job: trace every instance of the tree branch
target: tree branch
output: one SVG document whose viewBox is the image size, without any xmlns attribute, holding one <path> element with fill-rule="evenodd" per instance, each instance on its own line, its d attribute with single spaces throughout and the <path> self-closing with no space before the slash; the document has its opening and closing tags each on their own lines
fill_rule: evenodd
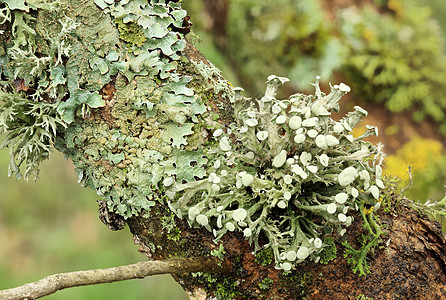
<svg viewBox="0 0 446 300">
<path fill-rule="evenodd" d="M 160 274 L 186 273 L 193 272 L 206 272 L 210 273 L 219 272 L 223 272 L 228 268 L 215 257 L 201 257 L 199 258 L 175 259 L 168 260 L 148 261 L 140 262 L 133 264 L 103 269 L 98 269 L 83 271 L 78 271 L 51 275 L 35 282 L 25 284 L 18 287 L 0 291 L 0 299 L 15 300 L 25 300 L 37 299 L 49 295 L 66 288 L 128 280 L 131 279 L 141 279 L 150 276 Z"/>
</svg>

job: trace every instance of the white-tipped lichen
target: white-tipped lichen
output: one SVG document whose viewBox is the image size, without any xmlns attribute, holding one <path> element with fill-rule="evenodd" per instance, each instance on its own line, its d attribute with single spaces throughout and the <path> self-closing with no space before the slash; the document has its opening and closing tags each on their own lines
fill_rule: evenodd
<svg viewBox="0 0 446 300">
<path fill-rule="evenodd" d="M 289 271 L 298 263 L 308 259 L 318 261 L 325 246 L 322 240 L 336 232 L 341 232 L 352 223 L 351 211 L 364 206 L 378 208 L 379 191 L 382 186 L 380 160 L 380 149 L 359 138 L 354 139 L 350 132 L 367 112 L 358 107 L 338 122 L 330 118 L 331 111 L 337 109 L 339 99 L 350 89 L 344 84 L 334 85 L 328 95 L 321 92 L 316 81 L 316 96 L 297 94 L 285 100 L 275 99 L 277 88 L 286 80 L 273 76 L 267 80 L 267 91 L 264 97 L 237 112 L 235 123 L 230 126 L 230 134 L 220 131 L 214 135 L 218 142 L 218 148 L 210 151 L 209 161 L 221 161 L 221 167 L 227 176 L 221 176 L 218 191 L 210 189 L 207 183 L 215 177 L 215 171 L 210 170 L 209 180 L 177 185 L 170 188 L 177 193 L 178 201 L 172 200 L 171 206 L 185 214 L 195 207 L 210 220 L 206 225 L 212 228 L 217 241 L 228 231 L 240 230 L 246 238 L 255 245 L 255 249 L 273 248 L 277 268 Z M 259 235 L 264 235 L 268 240 L 267 244 L 259 245 Z M 250 102 L 246 97 L 238 95 L 240 101 Z M 203 225 L 196 220 L 190 224 Z"/>
<path fill-rule="evenodd" d="M 164 202 L 179 217 L 187 220 L 191 226 L 200 226 L 212 232 L 217 241 L 227 232 L 239 231 L 255 246 L 255 250 L 271 247 L 278 267 L 288 271 L 304 260 L 318 261 L 326 245 L 322 242 L 327 237 L 338 233 L 343 234 L 352 221 L 351 211 L 355 209 L 378 209 L 380 193 L 382 188 L 380 148 L 363 141 L 364 137 L 378 132 L 371 126 L 363 136 L 354 138 L 351 131 L 367 113 L 359 107 L 335 123 L 329 115 L 339 107 L 338 102 L 350 88 L 344 84 L 334 85 L 328 95 L 321 92 L 317 81 L 315 95 L 294 94 L 288 99 L 276 99 L 278 87 L 288 81 L 285 77 L 269 76 L 265 94 L 259 101 L 243 97 L 239 88 L 233 89 L 212 66 L 203 63 L 189 62 L 194 74 L 186 75 L 179 71 L 181 51 L 185 48 L 184 35 L 172 28 L 182 28 L 185 15 L 179 4 L 171 1 L 97 1 L 73 1 L 50 13 L 40 10 L 35 15 L 6 11 L 0 18 L 23 21 L 8 32 L 8 43 L 0 43 L 7 51 L 0 57 L 2 78 L 0 82 L 0 130 L 12 135 L 6 146 L 15 147 L 12 154 L 18 163 L 36 154 L 39 159 L 46 156 L 52 143 L 75 163 L 80 182 L 94 189 L 107 200 L 108 208 L 127 218 L 148 210 L 157 201 Z M 195 73 L 214 94 L 224 96 L 234 107 L 234 123 L 226 127 L 204 124 L 211 119 L 202 117 L 207 112 L 202 95 L 197 94 L 200 84 Z M 29 37 L 28 27 L 43 40 L 41 49 L 29 38 L 20 43 L 14 39 L 15 34 Z M 31 140 L 37 145 L 30 153 L 22 151 Z M 47 110 L 42 114 L 33 109 L 34 104 Z M 11 98 L 17 107 L 12 112 L 8 103 Z M 30 129 L 30 135 L 20 135 L 26 129 Z M 207 134 L 201 136 L 201 126 Z M 45 23 L 57 24 L 46 28 Z M 100 28 L 103 36 L 96 35 Z M 106 89 L 108 83 L 114 89 Z"/>
</svg>

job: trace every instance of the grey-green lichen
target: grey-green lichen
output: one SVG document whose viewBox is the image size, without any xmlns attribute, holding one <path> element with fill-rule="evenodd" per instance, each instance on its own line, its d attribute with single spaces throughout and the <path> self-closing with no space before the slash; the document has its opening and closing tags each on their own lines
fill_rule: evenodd
<svg viewBox="0 0 446 300">
<path fill-rule="evenodd" d="M 226 232 L 240 231 L 255 246 L 255 250 L 272 249 L 276 267 L 288 271 L 304 260 L 319 261 L 328 244 L 323 242 L 331 235 L 343 235 L 353 220 L 352 211 L 359 211 L 372 236 L 379 237 L 380 231 L 374 224 L 373 211 L 379 208 L 380 191 L 384 186 L 381 180 L 381 149 L 362 140 L 377 131 L 373 126 L 361 137 L 353 137 L 352 130 L 366 113 L 360 106 L 339 121 L 330 118 L 331 111 L 338 109 L 338 100 L 351 89 L 344 84 L 334 85 L 326 96 L 315 82 L 315 96 L 297 94 L 283 100 L 276 99 L 276 91 L 288 79 L 275 76 L 268 77 L 266 95 L 257 101 L 242 97 L 240 88 L 232 88 L 211 65 L 181 61 L 181 55 L 185 45 L 183 31 L 185 12 L 177 2 L 160 1 L 60 1 L 37 7 L 30 1 L 19 1 L 24 7 L 17 8 L 8 1 L 0 1 L 1 28 L 7 38 L 1 41 L 1 68 L 0 129 L 12 137 L 21 130 L 31 128 L 19 143 L 7 138 L 4 146 L 13 147 L 11 169 L 18 174 L 14 159 L 34 168 L 41 159 L 47 157 L 52 144 L 74 162 L 80 183 L 93 189 L 106 200 L 108 209 L 126 218 L 148 211 L 158 201 L 167 205 L 178 217 L 187 219 L 191 226 L 202 226 L 214 233 L 217 243 Z M 227 112 L 235 122 L 225 128 L 211 119 L 203 97 L 209 90 L 233 105 Z M 223 102 L 214 101 L 210 103 L 224 112 Z M 29 147 L 37 140 L 44 144 L 41 148 Z M 167 218 L 165 228 L 173 230 Z M 201 89 L 195 88 L 200 81 Z"/>
<path fill-rule="evenodd" d="M 8 134 L 3 146 L 11 149 L 11 171 L 20 176 L 19 165 L 26 165 L 25 175 L 38 170 L 38 163 L 48 156 L 53 144 L 73 160 L 81 182 L 93 188 L 106 199 L 109 209 L 128 217 L 150 207 L 154 203 L 149 201 L 160 180 L 173 174 L 188 181 L 201 174 L 200 165 L 191 172 L 186 165 L 188 158 L 194 160 L 193 156 L 181 150 L 188 144 L 185 136 L 194 136 L 193 126 L 198 122 L 198 116 L 207 110 L 199 98 L 188 86 L 193 77 L 175 72 L 180 55 L 185 45 L 184 36 L 181 32 L 186 12 L 177 4 L 172 1 L 122 1 L 118 3 L 98 1 L 56 1 L 35 5 L 34 1 L 20 2 L 0 1 L 2 38 L 0 46 L 2 82 L 0 105 L 1 121 L 1 131 Z M 144 42 L 130 37 L 136 33 L 144 35 Z M 106 106 L 107 111 L 94 110 Z M 98 121 L 103 117 L 107 123 Z"/>
<path fill-rule="evenodd" d="M 6 93 L 0 89 L 0 133 L 7 133 L 0 147 L 8 147 L 10 156 L 9 175 L 16 174 L 19 178 L 23 176 L 28 179 L 31 176 L 38 178 L 39 163 L 48 157 L 54 142 L 58 128 L 63 128 L 66 126 L 60 117 L 56 110 L 58 104 L 48 103 L 42 103 L 30 101 L 15 91 L 11 87 L 12 93 Z M 23 163 L 27 164 L 21 169 Z"/>
<path fill-rule="evenodd" d="M 289 271 L 298 263 L 308 259 L 318 262 L 322 251 L 327 246 L 322 241 L 333 232 L 342 235 L 353 220 L 350 211 L 359 211 L 366 223 L 380 205 L 380 189 L 385 188 L 381 178 L 381 166 L 382 158 L 381 147 L 375 147 L 362 139 L 378 132 L 372 125 L 363 136 L 353 137 L 352 130 L 368 112 L 358 107 L 338 122 L 330 118 L 331 111 L 338 109 L 338 100 L 351 89 L 344 84 L 333 86 L 330 94 L 326 95 L 320 90 L 317 81 L 315 96 L 296 94 L 285 100 L 275 99 L 277 89 L 288 79 L 271 75 L 268 79 L 265 96 L 258 100 L 253 101 L 236 92 L 234 105 L 236 122 L 225 131 L 219 128 L 212 133 L 218 143 L 216 149 L 207 149 L 208 160 L 205 178 L 188 183 L 172 179 L 166 187 L 166 194 L 172 199 L 169 204 L 179 217 L 187 219 L 191 225 L 202 226 L 213 232 L 217 242 L 226 232 L 241 231 L 248 240 L 255 245 L 255 250 L 272 247 L 277 267 Z M 380 236 L 379 229 L 368 225 L 372 235 Z M 269 241 L 261 246 L 259 238 L 263 234 Z"/>
</svg>

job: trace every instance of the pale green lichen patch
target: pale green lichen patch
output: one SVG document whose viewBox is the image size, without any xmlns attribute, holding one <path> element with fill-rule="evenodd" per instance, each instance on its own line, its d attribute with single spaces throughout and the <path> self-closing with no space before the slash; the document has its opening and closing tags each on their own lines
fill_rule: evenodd
<svg viewBox="0 0 446 300">
<path fill-rule="evenodd" d="M 181 125 L 178 121 L 178 115 L 165 113 L 165 111 L 176 107 L 168 104 L 170 91 L 151 79 L 137 76 L 134 81 L 128 84 L 123 76 L 118 75 L 115 85 L 116 91 L 113 106 L 110 113 L 113 118 L 116 129 L 112 129 L 102 122 L 83 120 L 68 128 L 65 134 L 65 140 L 60 140 L 57 145 L 62 151 L 70 156 L 75 163 L 81 182 L 96 190 L 101 195 L 108 200 L 109 209 L 114 210 L 126 218 L 138 213 L 143 209 L 147 211 L 159 195 L 159 189 L 163 184 L 168 186 L 169 178 L 189 182 L 205 175 L 203 164 L 207 161 L 200 153 L 183 150 L 187 142 L 187 136 L 193 133 L 194 123 L 190 123 L 190 111 L 185 115 Z"/>
<path fill-rule="evenodd" d="M 171 1 L 78 1 L 61 2 L 47 11 L 30 5 L 31 15 L 10 7 L 3 1 L 0 6 L 9 37 L 18 36 L 3 44 L 2 73 L 0 100 L 0 130 L 9 134 L 4 145 L 12 149 L 12 171 L 19 174 L 15 160 L 34 170 L 40 160 L 48 155 L 52 143 L 74 162 L 80 183 L 93 189 L 107 201 L 108 209 L 126 218 L 148 211 L 158 201 L 166 204 L 178 217 L 187 219 L 191 226 L 203 227 L 213 232 L 217 241 L 228 232 L 239 231 L 255 246 L 255 250 L 271 248 L 277 267 L 289 272 L 298 263 L 308 259 L 318 262 L 327 246 L 327 237 L 336 234 L 342 235 L 352 222 L 352 211 L 359 210 L 371 234 L 378 238 L 380 233 L 365 210 L 378 209 L 381 180 L 381 149 L 362 140 L 376 132 L 372 126 L 363 136 L 354 138 L 351 132 L 366 112 L 358 107 L 339 121 L 331 120 L 330 113 L 338 108 L 338 101 L 350 89 L 343 84 L 333 86 L 329 95 L 322 93 L 317 82 L 315 96 L 297 94 L 282 100 L 276 99 L 277 89 L 289 79 L 275 76 L 268 77 L 266 93 L 259 101 L 243 97 L 240 89 L 233 89 L 212 65 L 179 59 L 185 44 L 182 25 L 185 14 L 180 5 Z M 203 103 L 224 115 L 225 127 L 215 121 Z M 266 236 L 267 243 L 260 245 L 259 236 Z M 21 21 L 15 26 L 10 15 Z"/>
<path fill-rule="evenodd" d="M 165 189 L 171 199 L 170 207 L 181 217 L 188 216 L 188 222 L 193 226 L 203 226 L 214 233 L 217 242 L 228 231 L 241 231 L 247 239 L 255 245 L 255 249 L 272 248 L 277 268 L 289 271 L 298 263 L 308 259 L 318 262 L 327 244 L 323 242 L 332 234 L 343 235 L 354 219 L 350 213 L 359 209 L 364 216 L 364 207 L 377 207 L 381 185 L 381 168 L 382 158 L 381 147 L 375 147 L 362 139 L 376 133 L 373 127 L 361 137 L 354 138 L 351 131 L 367 112 L 358 106 L 338 122 L 330 118 L 331 111 L 336 110 L 340 99 L 349 89 L 345 84 L 335 85 L 328 96 L 321 91 L 317 81 L 315 96 L 296 94 L 285 100 L 275 99 L 277 89 L 287 79 L 271 75 L 268 79 L 266 94 L 260 100 L 252 101 L 238 94 L 234 100 L 236 120 L 226 131 L 216 130 L 214 135 L 216 148 L 208 150 L 207 174 L 203 179 L 188 183 L 173 182 Z M 261 246 L 258 239 L 262 235 L 266 236 L 269 243 Z"/>
<path fill-rule="evenodd" d="M 164 171 L 175 148 L 182 154 L 188 138 L 195 133 L 193 129 L 206 109 L 201 100 L 188 85 L 192 78 L 176 71 L 180 52 L 184 49 L 185 43 L 181 31 L 186 13 L 179 5 L 170 1 L 144 2 L 136 1 L 55 1 L 40 5 L 23 1 L 18 7 L 16 2 L 4 1 L 0 4 L 2 28 L 9 29 L 4 34 L 12 38 L 1 44 L 2 77 L 8 79 L 2 83 L 1 131 L 16 133 L 8 122 L 15 122 L 19 131 L 24 127 L 14 116 L 48 103 L 55 118 L 49 126 L 42 122 L 48 132 L 39 142 L 45 154 L 26 146 L 40 136 L 25 136 L 19 145 L 15 145 L 11 139 L 7 139 L 4 145 L 13 148 L 11 170 L 19 174 L 14 158 L 20 163 L 27 160 L 30 169 L 36 168 L 41 159 L 47 157 L 56 135 L 56 124 L 59 131 L 57 147 L 74 161 L 81 182 L 95 189 L 108 200 L 108 207 L 127 217 L 149 207 L 153 190 L 162 179 L 171 176 Z M 103 88 L 111 82 L 116 90 L 105 99 Z M 105 106 L 108 110 L 107 125 L 101 120 L 103 114 L 96 109 Z M 203 176 L 199 171 L 185 177 L 192 181 L 195 176 Z M 187 172 L 185 167 L 176 173 L 180 177 Z M 11 96 L 14 85 L 18 91 L 16 96 Z M 21 147 L 32 154 L 21 154 Z M 173 169 L 181 169 L 180 163 Z"/>
</svg>

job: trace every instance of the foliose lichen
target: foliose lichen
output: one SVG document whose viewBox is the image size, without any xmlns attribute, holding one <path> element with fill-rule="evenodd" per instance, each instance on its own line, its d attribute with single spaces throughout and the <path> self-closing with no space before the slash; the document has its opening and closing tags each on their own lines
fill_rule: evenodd
<svg viewBox="0 0 446 300">
<path fill-rule="evenodd" d="M 241 88 L 232 88 L 211 65 L 181 60 L 181 53 L 185 48 L 184 34 L 187 30 L 186 13 L 177 2 L 160 0 L 82 1 L 47 1 L 39 7 L 32 1 L 12 2 L 0 1 L 1 16 L 6 37 L 1 43 L 0 60 L 6 62 L 1 68 L 0 129 L 13 135 L 29 127 L 29 134 L 17 143 L 11 137 L 4 146 L 13 147 L 14 158 L 32 167 L 49 153 L 52 143 L 74 162 L 80 183 L 93 189 L 103 197 L 109 210 L 126 218 L 148 211 L 158 201 L 168 206 L 178 217 L 187 219 L 191 226 L 203 227 L 212 232 L 217 243 L 227 232 L 239 231 L 255 246 L 255 250 L 272 249 L 276 267 L 288 271 L 304 260 L 320 261 L 327 237 L 338 234 L 342 236 L 353 220 L 352 211 L 358 211 L 372 235 L 379 239 L 380 232 L 372 216 L 380 205 L 382 146 L 375 147 L 362 139 L 378 132 L 373 126 L 362 136 L 354 137 L 351 132 L 367 112 L 358 106 L 338 122 L 330 118 L 331 112 L 338 109 L 338 100 L 351 89 L 345 84 L 333 85 L 328 96 L 321 91 L 317 81 L 315 96 L 296 94 L 285 100 L 276 99 L 276 91 L 288 79 L 275 76 L 268 77 L 266 93 L 259 101 L 243 97 Z M 233 110 L 229 109 L 233 123 L 225 127 L 215 122 L 204 103 L 207 89 L 233 103 Z M 210 105 L 225 110 L 221 104 L 214 100 Z M 174 232 L 166 218 L 165 228 Z M 191 74 L 200 74 L 200 80 Z M 39 147 L 29 148 L 35 142 Z M 192 89 L 199 84 L 202 89 Z"/>
<path fill-rule="evenodd" d="M 11 148 L 11 171 L 20 176 L 18 166 L 26 164 L 25 176 L 38 169 L 38 163 L 48 156 L 53 145 L 74 161 L 80 182 L 93 188 L 107 200 L 108 208 L 127 218 L 143 209 L 148 210 L 153 203 L 150 199 L 160 180 L 173 174 L 188 180 L 201 174 L 200 165 L 191 171 L 186 164 L 200 156 L 182 150 L 187 143 L 186 136 L 198 135 L 192 129 L 206 109 L 201 100 L 188 86 L 192 80 L 191 76 L 176 72 L 181 52 L 185 46 L 183 31 L 187 32 L 186 12 L 174 1 L 106 1 L 63 1 L 43 2 L 38 5 L 33 1 L 12 2 L 3 0 L 0 4 L 3 37 L 0 46 L 1 74 L 1 130 L 9 134 L 2 146 Z M 131 39 L 136 34 L 143 35 L 144 39 Z"/>
<path fill-rule="evenodd" d="M 353 220 L 349 212 L 357 210 L 363 214 L 380 208 L 380 189 L 385 188 L 381 179 L 382 147 L 375 147 L 362 139 L 378 132 L 372 125 L 365 134 L 354 138 L 351 131 L 368 112 L 358 107 L 338 122 L 330 118 L 331 111 L 338 109 L 338 100 L 351 89 L 344 84 L 333 86 L 330 94 L 324 95 L 316 82 L 316 96 L 297 94 L 285 100 L 275 99 L 276 91 L 288 79 L 271 75 L 268 79 L 265 96 L 258 100 L 252 101 L 236 93 L 234 106 L 236 122 L 225 131 L 219 128 L 213 132 L 213 137 L 218 141 L 216 149 L 207 149 L 206 174 L 202 180 L 186 183 L 173 179 L 165 189 L 171 199 L 169 205 L 180 218 L 186 218 L 192 226 L 202 226 L 213 232 L 216 242 L 227 232 L 241 231 L 247 239 L 255 245 L 255 250 L 272 247 L 277 267 L 289 271 L 298 263 L 308 259 L 318 262 L 325 245 L 322 240 L 335 231 L 342 236 Z M 266 237 L 267 242 L 262 244 L 260 236 Z"/>
</svg>

